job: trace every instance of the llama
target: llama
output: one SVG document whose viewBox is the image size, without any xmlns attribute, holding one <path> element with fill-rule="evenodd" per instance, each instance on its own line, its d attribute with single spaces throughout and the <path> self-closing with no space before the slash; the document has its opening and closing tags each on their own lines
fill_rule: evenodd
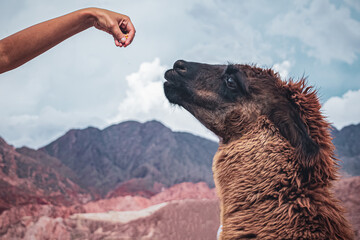
<svg viewBox="0 0 360 240">
<path fill-rule="evenodd" d="M 329 132 L 329 125 L 320 112 L 320 105 L 315 91 L 306 86 L 305 78 L 297 82 L 290 79 L 287 83 L 281 80 L 278 74 L 270 70 L 247 65 L 212 65 L 187 62 L 179 60 L 165 74 L 164 92 L 167 98 L 172 104 L 180 105 L 192 114 L 204 125 L 220 138 L 220 144 L 213 161 L 213 174 L 220 201 L 222 231 L 219 239 L 353 239 L 353 233 L 349 224 L 343 215 L 344 211 L 331 192 L 332 182 L 337 179 L 337 161 L 334 156 L 334 149 Z"/>
</svg>

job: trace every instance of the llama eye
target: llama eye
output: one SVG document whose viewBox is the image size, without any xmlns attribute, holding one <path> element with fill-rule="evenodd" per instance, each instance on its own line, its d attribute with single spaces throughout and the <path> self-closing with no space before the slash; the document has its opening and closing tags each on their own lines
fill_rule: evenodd
<svg viewBox="0 0 360 240">
<path fill-rule="evenodd" d="M 237 84 L 235 80 L 231 77 L 227 77 L 225 81 L 228 88 L 232 89 L 236 89 L 237 88 Z"/>
</svg>

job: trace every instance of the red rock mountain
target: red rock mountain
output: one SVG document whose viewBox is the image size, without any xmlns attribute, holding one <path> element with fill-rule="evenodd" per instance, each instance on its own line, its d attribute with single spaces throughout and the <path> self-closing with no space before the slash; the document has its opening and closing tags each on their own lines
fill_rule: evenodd
<svg viewBox="0 0 360 240">
<path fill-rule="evenodd" d="M 70 131 L 52 143 L 39 150 L 25 148 L 15 149 L 0 138 L 0 239 L 188 239 L 214 239 L 219 222 L 219 211 L 215 191 L 207 186 L 213 187 L 211 168 L 212 159 L 217 147 L 217 143 L 186 133 L 173 132 L 157 121 L 141 123 L 131 121 L 111 126 L 103 130 L 92 128 Z M 358 137 L 360 125 L 353 125 L 339 131 L 333 130 L 334 143 L 338 150 L 339 158 L 343 160 L 343 169 L 351 175 L 357 174 L 359 164 Z M 335 193 L 344 204 L 348 212 L 348 216 L 356 232 L 356 239 L 360 239 L 360 176 L 342 179 L 335 184 Z"/>
<path fill-rule="evenodd" d="M 149 199 L 137 196 L 126 196 L 100 200 L 80 205 L 78 204 L 70 207 L 47 205 L 31 204 L 11 208 L 0 215 L 0 239 L 127 239 L 211 239 L 215 237 L 219 222 L 219 210 L 215 190 L 208 187 L 206 183 L 181 183 L 163 191 Z"/>
<path fill-rule="evenodd" d="M 129 196 L 106 199 L 66 208 L 47 205 L 40 205 L 36 204 L 13 208 L 0 215 L 0 239 L 90 239 L 160 239 L 192 239 L 201 240 L 216 239 L 216 232 L 219 225 L 219 207 L 213 189 L 209 189 L 205 183 L 183 183 L 165 190 L 149 199 L 136 196 Z M 335 193 L 343 202 L 348 211 L 347 215 L 354 228 L 356 239 L 360 239 L 359 198 L 360 176 L 341 180 L 335 186 Z"/>
<path fill-rule="evenodd" d="M 159 192 L 162 186 L 167 187 L 183 182 L 206 182 L 210 187 L 214 187 L 211 169 L 213 155 L 217 149 L 217 143 L 188 133 L 174 132 L 159 122 L 153 121 L 143 123 L 128 121 L 119 124 L 110 126 L 102 130 L 91 127 L 79 130 L 71 130 L 61 137 L 39 150 L 58 159 L 75 173 L 78 178 L 78 184 L 82 187 L 98 193 L 103 197 L 107 196 L 138 195 L 149 197 Z M 360 175 L 360 154 L 359 150 L 360 138 L 360 124 L 346 127 L 339 131 L 334 129 L 332 133 L 342 168 L 342 173 L 354 176 Z"/>
<path fill-rule="evenodd" d="M 347 213 L 346 214 L 349 220 L 353 225 L 355 232 L 356 239 L 360 239 L 360 175 L 355 177 L 345 178 L 335 183 L 334 187 L 334 191 L 339 200 L 341 201 L 346 209 Z"/>
<path fill-rule="evenodd" d="M 55 239 L 71 240 L 72 239 L 97 240 L 101 239 L 124 240 L 135 239 L 154 240 L 181 240 L 186 239 L 203 240 L 216 239 L 216 233 L 219 226 L 219 209 L 217 200 L 196 200 L 188 199 L 164 203 L 136 211 L 114 211 L 102 213 L 74 213 L 69 216 L 58 216 L 50 214 L 53 212 L 61 212 L 58 208 L 46 206 L 36 209 L 43 214 L 40 216 L 26 216 L 17 221 L 13 221 L 12 224 L 2 224 L 4 215 L 0 215 L 0 238 L 5 240 L 12 239 L 38 240 Z"/>
<path fill-rule="evenodd" d="M 76 184 L 76 175 L 68 168 L 61 163 L 58 159 L 48 156 L 47 154 L 24 148 L 16 150 L 15 148 L 7 144 L 4 140 L 0 138 L 0 212 L 12 207 L 32 203 L 62 205 L 69 205 L 89 201 L 92 197 L 87 192 Z"/>
</svg>

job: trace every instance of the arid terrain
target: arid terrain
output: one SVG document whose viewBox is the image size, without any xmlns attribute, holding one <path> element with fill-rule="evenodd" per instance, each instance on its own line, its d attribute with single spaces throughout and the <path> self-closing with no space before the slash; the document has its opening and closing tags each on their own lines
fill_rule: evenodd
<svg viewBox="0 0 360 240">
<path fill-rule="evenodd" d="M 72 130 L 50 144 L 38 150 L 26 148 L 15 148 L 0 137 L 0 239 L 174 239 L 216 239 L 216 233 L 219 226 L 219 206 L 212 178 L 211 167 L 212 157 L 217 147 L 217 143 L 186 133 L 175 133 L 158 122 L 151 121 L 146 123 L 126 122 L 101 130 L 90 128 L 82 130 Z M 356 239 L 360 239 L 360 176 L 356 176 L 357 172 L 359 152 L 355 141 L 358 126 L 349 126 L 350 129 L 334 132 L 339 157 L 345 166 L 341 170 L 343 177 L 334 186 L 335 195 L 341 200 L 346 209 L 348 218 L 353 225 L 356 235 Z M 346 168 L 350 166 L 351 172 Z M 347 134 L 352 134 L 348 139 Z"/>
<path fill-rule="evenodd" d="M 134 196 L 127 196 L 105 199 L 85 204 L 66 207 L 58 207 L 50 205 L 32 204 L 13 208 L 2 213 L 0 217 L 0 239 L 165 239 L 216 239 L 216 234 L 219 223 L 219 212 L 218 201 L 214 189 L 209 189 L 205 183 L 182 183 L 149 198 Z M 360 209 L 359 195 L 360 185 L 360 177 L 353 177 L 340 180 L 336 185 L 335 190 L 336 194 L 343 202 L 347 210 L 347 215 L 354 227 L 357 239 L 359 239 L 360 221 L 359 215 Z"/>
</svg>

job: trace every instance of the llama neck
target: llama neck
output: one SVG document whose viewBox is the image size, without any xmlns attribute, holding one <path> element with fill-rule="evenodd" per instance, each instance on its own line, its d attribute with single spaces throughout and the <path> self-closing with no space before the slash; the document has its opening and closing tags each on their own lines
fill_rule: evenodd
<svg viewBox="0 0 360 240">
<path fill-rule="evenodd" d="M 220 145 L 219 149 L 214 158 L 213 169 L 215 182 L 219 191 L 219 195 L 227 202 L 236 201 L 238 207 L 246 208 L 256 202 L 265 198 L 269 199 L 271 198 L 276 199 L 281 198 L 281 193 L 274 191 L 284 185 L 300 184 L 294 176 L 298 176 L 299 166 L 290 161 L 293 155 L 294 150 L 280 135 L 269 128 L 253 127 L 237 140 L 224 145 Z"/>
<path fill-rule="evenodd" d="M 304 235 L 296 237 L 313 237 L 312 232 L 318 232 L 316 236 L 320 239 L 325 238 L 331 228 L 329 221 L 339 229 L 341 224 L 347 223 L 341 215 L 341 209 L 328 189 L 329 184 L 304 185 L 301 181 L 301 170 L 295 158 L 294 149 L 277 131 L 259 124 L 244 134 L 237 140 L 224 145 L 220 145 L 213 162 L 213 171 L 216 186 L 221 203 L 221 215 L 224 232 L 233 232 L 233 236 L 239 236 L 234 233 L 235 228 L 238 233 L 247 229 L 257 229 L 255 235 L 260 231 L 267 232 L 264 236 L 269 237 L 272 233 L 276 239 L 281 232 L 292 231 Z M 315 218 L 318 225 L 312 227 L 319 230 L 309 229 L 308 225 Z M 290 237 L 286 234 L 284 238 Z M 318 219 L 323 219 L 323 223 Z"/>
</svg>

